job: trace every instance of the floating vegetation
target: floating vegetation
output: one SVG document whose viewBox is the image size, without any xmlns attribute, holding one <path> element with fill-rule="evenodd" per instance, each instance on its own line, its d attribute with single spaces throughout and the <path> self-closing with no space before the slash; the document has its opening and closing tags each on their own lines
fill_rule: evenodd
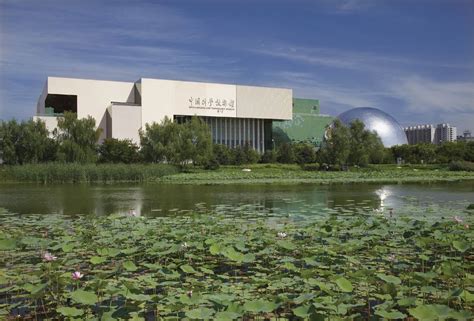
<svg viewBox="0 0 474 321">
<path fill-rule="evenodd" d="M 295 218 L 262 215 L 243 205 L 239 210 L 246 213 L 240 215 L 229 207 L 219 207 L 219 211 L 202 210 L 198 213 L 169 217 L 148 218 L 113 215 L 108 217 L 77 217 L 0 214 L 0 318 L 13 319 L 141 320 L 182 319 L 246 320 L 279 318 L 284 319 L 348 320 L 407 319 L 433 320 L 438 319 L 472 320 L 474 307 L 474 261 L 472 217 L 469 211 L 440 209 L 435 217 L 422 208 L 398 209 L 394 215 L 360 210 L 350 213 L 325 210 L 315 215 L 300 215 Z"/>
</svg>

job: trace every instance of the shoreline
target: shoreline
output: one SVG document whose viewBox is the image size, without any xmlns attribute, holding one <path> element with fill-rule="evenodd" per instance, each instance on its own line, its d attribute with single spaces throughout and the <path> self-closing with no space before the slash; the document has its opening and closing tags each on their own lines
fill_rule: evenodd
<svg viewBox="0 0 474 321">
<path fill-rule="evenodd" d="M 444 165 L 371 165 L 365 168 L 352 168 L 348 171 L 307 171 L 295 164 L 256 164 L 236 166 L 222 166 L 216 170 L 207 170 L 197 167 L 190 167 L 183 172 L 170 165 L 162 164 L 106 164 L 102 165 L 88 164 L 62 164 L 53 163 L 45 164 L 0 167 L 0 184 L 14 184 L 35 183 L 40 185 L 59 184 L 99 184 L 103 185 L 128 183 L 139 184 L 213 185 L 280 184 L 284 185 L 305 184 L 327 185 L 336 184 L 378 183 L 385 184 L 420 183 L 453 182 L 474 180 L 474 172 L 460 171 L 451 171 Z"/>
</svg>

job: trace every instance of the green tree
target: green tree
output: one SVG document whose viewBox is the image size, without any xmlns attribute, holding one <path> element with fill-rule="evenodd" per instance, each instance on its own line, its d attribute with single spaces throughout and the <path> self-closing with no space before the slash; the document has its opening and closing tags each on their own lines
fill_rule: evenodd
<svg viewBox="0 0 474 321">
<path fill-rule="evenodd" d="M 448 163 L 453 161 L 457 161 L 464 160 L 466 151 L 467 150 L 465 142 L 445 142 L 437 146 L 436 151 L 439 163 Z"/>
<path fill-rule="evenodd" d="M 464 160 L 472 162 L 474 162 L 474 141 L 469 141 L 471 142 L 467 142 L 465 146 L 466 146 L 465 151 Z"/>
<path fill-rule="evenodd" d="M 261 159 L 261 163 L 276 163 L 277 155 L 276 151 L 272 150 L 267 150 L 262 154 Z"/>
<path fill-rule="evenodd" d="M 359 120 L 355 120 L 349 125 L 350 143 L 348 161 L 349 164 L 361 166 L 365 166 L 370 163 L 382 163 L 384 156 L 384 147 L 380 138 L 376 132 L 372 132 L 366 129 L 364 123 Z"/>
<path fill-rule="evenodd" d="M 104 163 L 123 163 L 127 164 L 134 163 L 138 162 L 140 160 L 138 150 L 139 150 L 138 146 L 129 139 L 123 139 L 123 140 L 112 138 L 110 139 L 105 139 L 99 147 L 98 149 L 99 155 L 99 162 Z"/>
<path fill-rule="evenodd" d="M 320 150 L 322 160 L 326 163 L 336 165 L 342 165 L 346 164 L 350 151 L 350 133 L 348 128 L 342 124 L 340 120 L 336 119 L 332 125 L 328 130 L 328 138 L 325 142 Z"/>
<path fill-rule="evenodd" d="M 66 162 L 75 162 L 84 163 L 95 162 L 97 159 L 97 144 L 101 131 L 100 129 L 95 129 L 95 120 L 90 116 L 83 119 L 78 119 L 76 113 L 65 112 L 63 117 L 58 118 L 58 123 L 55 135 L 59 145 L 58 150 L 58 160 Z"/>
<path fill-rule="evenodd" d="M 212 139 L 209 127 L 207 125 L 202 119 L 196 116 L 192 116 L 191 121 L 184 123 L 184 135 L 182 136 L 183 146 L 189 146 L 188 153 L 183 159 L 187 159 L 191 160 L 193 164 L 198 165 L 202 165 L 207 163 L 211 159 L 212 155 Z"/>
<path fill-rule="evenodd" d="M 292 144 L 287 143 L 283 143 L 278 147 L 277 152 L 277 161 L 280 163 L 285 163 L 287 164 L 294 163 L 296 158 L 295 159 L 295 155 Z"/>
<path fill-rule="evenodd" d="M 242 146 L 238 146 L 231 150 L 232 152 L 232 156 L 234 164 L 237 165 L 245 164 L 247 162 L 247 158 L 245 154 L 245 152 Z"/>
<path fill-rule="evenodd" d="M 233 155 L 232 151 L 228 146 L 221 144 L 217 144 L 213 145 L 213 154 L 215 158 L 216 161 L 221 165 L 230 165 L 234 163 Z"/>
<path fill-rule="evenodd" d="M 191 162 L 194 164 L 206 164 L 212 155 L 212 141 L 210 132 L 206 124 L 200 118 L 194 117 L 191 120 L 183 124 L 179 124 L 175 123 L 168 118 L 164 119 L 161 124 L 153 123 L 150 125 L 146 124 L 145 131 L 140 131 L 141 152 L 145 161 L 156 162 L 166 161 L 168 163 L 178 165 L 183 167 Z"/>
<path fill-rule="evenodd" d="M 140 151 L 143 157 L 146 162 L 158 163 L 164 161 L 166 153 L 165 146 L 175 139 L 171 133 L 175 131 L 177 124 L 175 124 L 166 116 L 161 123 L 161 124 L 153 122 L 152 124 L 145 124 L 145 130 L 140 130 L 139 134 L 140 136 L 140 143 L 141 147 Z"/>
<path fill-rule="evenodd" d="M 44 123 L 40 120 L 35 121 L 31 120 L 19 123 L 15 120 L 5 121 L 0 122 L 0 155 L 4 163 L 13 165 L 15 164 L 36 163 L 50 161 L 54 160 L 56 145 L 53 139 L 49 137 L 49 133 Z"/>
<path fill-rule="evenodd" d="M 305 143 L 301 142 L 294 145 L 293 146 L 295 157 L 296 163 L 297 163 L 301 165 L 309 163 L 314 163 L 316 158 L 316 151 L 315 146 L 309 143 Z"/>
<path fill-rule="evenodd" d="M 255 151 L 247 142 L 246 144 L 242 146 L 238 146 L 231 150 L 232 160 L 233 160 L 233 164 L 237 165 L 246 164 L 251 164 L 256 163 L 260 160 L 260 156 L 257 151 Z"/>
</svg>

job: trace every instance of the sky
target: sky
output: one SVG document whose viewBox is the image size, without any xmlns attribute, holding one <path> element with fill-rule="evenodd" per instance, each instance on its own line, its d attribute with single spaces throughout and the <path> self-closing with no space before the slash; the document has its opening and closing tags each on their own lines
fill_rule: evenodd
<svg viewBox="0 0 474 321">
<path fill-rule="evenodd" d="M 35 114 L 37 100 L 48 76 L 54 76 L 127 81 L 135 81 L 142 77 L 292 88 L 294 97 L 320 99 L 321 113 L 335 115 L 355 107 L 376 107 L 394 116 L 402 126 L 430 123 L 449 123 L 458 128 L 458 134 L 467 128 L 474 132 L 474 0 L 312 0 L 171 0 L 167 1 L 135 0 L 94 0 L 0 0 L 0 119 L 27 119 Z"/>
</svg>

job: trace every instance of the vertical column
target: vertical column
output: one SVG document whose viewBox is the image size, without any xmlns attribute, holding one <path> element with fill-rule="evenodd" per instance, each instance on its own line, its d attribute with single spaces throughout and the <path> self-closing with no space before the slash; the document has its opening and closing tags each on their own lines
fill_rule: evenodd
<svg viewBox="0 0 474 321">
<path fill-rule="evenodd" d="M 215 144 L 219 143 L 217 141 L 217 118 L 213 118 L 214 128 L 214 142 Z"/>
<path fill-rule="evenodd" d="M 223 120 L 222 118 L 218 118 L 220 133 L 220 144 L 224 144 L 223 138 L 224 134 L 223 129 Z"/>
<path fill-rule="evenodd" d="M 224 135 L 225 145 L 228 146 L 229 146 L 228 137 L 228 118 L 224 118 L 224 127 L 225 137 Z"/>
<path fill-rule="evenodd" d="M 261 138 L 262 142 L 262 150 L 265 151 L 265 138 L 264 121 L 262 118 L 262 140 Z"/>
<path fill-rule="evenodd" d="M 244 119 L 243 120 L 243 143 L 241 144 L 245 145 L 247 140 L 247 135 L 246 131 L 247 127 L 246 121 L 248 120 Z"/>
<path fill-rule="evenodd" d="M 257 150 L 260 154 L 262 151 L 260 149 L 260 119 L 257 119 Z"/>
<path fill-rule="evenodd" d="M 240 119 L 237 119 L 236 122 L 236 146 L 239 146 L 240 144 L 241 135 L 240 134 Z"/>
<path fill-rule="evenodd" d="M 256 119 L 252 119 L 252 145 L 254 150 L 256 150 Z"/>
</svg>

